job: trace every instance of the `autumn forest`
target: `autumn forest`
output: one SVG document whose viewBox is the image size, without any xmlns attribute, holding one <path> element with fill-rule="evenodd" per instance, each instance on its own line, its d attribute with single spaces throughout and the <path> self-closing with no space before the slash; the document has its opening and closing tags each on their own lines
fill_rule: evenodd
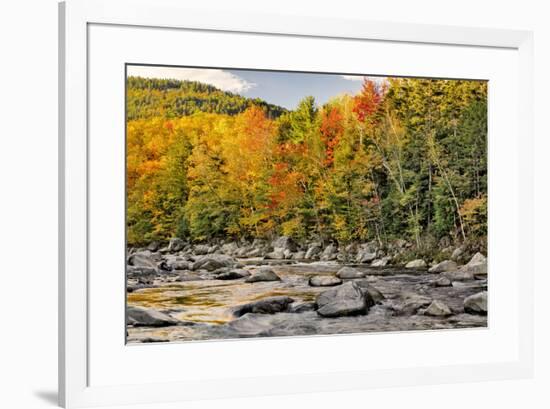
<svg viewBox="0 0 550 409">
<path fill-rule="evenodd" d="M 250 98 L 200 82 L 127 77 L 127 237 L 129 245 L 139 245 L 181 237 L 196 243 L 225 239 L 272 239 L 279 236 L 289 236 L 297 242 L 315 241 L 340 245 L 356 242 L 376 241 L 382 245 L 396 239 L 406 239 L 418 249 L 429 249 L 441 242 L 465 243 L 479 251 L 486 252 L 487 217 L 487 83 L 480 81 L 365 77 L 358 93 L 336 95 L 322 105 L 307 94 L 292 111 L 258 98 Z"/>
</svg>

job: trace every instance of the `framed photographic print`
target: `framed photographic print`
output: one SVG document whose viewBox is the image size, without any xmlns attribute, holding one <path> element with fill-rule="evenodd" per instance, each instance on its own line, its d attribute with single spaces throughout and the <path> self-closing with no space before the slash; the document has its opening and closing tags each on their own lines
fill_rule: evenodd
<svg viewBox="0 0 550 409">
<path fill-rule="evenodd" d="M 532 220 L 527 216 L 533 195 L 529 177 L 531 170 L 531 33 L 520 31 L 428 26 L 259 15 L 225 14 L 187 10 L 173 0 L 95 2 L 75 0 L 60 5 L 60 213 L 62 221 L 60 239 L 60 401 L 66 407 L 319 391 L 530 376 L 532 366 L 531 285 Z"/>
</svg>

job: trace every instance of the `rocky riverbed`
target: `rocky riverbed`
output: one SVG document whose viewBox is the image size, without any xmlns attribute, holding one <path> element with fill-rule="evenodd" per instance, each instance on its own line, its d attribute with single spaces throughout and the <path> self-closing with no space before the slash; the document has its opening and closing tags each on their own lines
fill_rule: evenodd
<svg viewBox="0 0 550 409">
<path fill-rule="evenodd" d="M 463 264 L 448 260 L 430 266 L 423 260 L 414 260 L 404 266 L 387 265 L 391 259 L 381 262 L 383 256 L 359 263 L 357 258 L 364 258 L 364 253 L 349 260 L 321 260 L 324 250 L 318 252 L 318 259 L 296 259 L 292 257 L 241 257 L 234 255 L 238 250 L 207 252 L 199 255 L 193 248 L 187 251 L 180 249 L 175 251 L 139 250 L 129 254 L 127 272 L 127 339 L 128 343 L 151 342 L 163 342 L 254 337 L 328 334 L 483 327 L 487 326 L 487 265 L 485 257 L 479 253 Z"/>
</svg>

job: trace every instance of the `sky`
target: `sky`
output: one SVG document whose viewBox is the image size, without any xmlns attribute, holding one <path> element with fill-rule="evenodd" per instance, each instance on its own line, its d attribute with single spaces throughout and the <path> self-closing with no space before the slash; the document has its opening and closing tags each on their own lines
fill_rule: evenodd
<svg viewBox="0 0 550 409">
<path fill-rule="evenodd" d="M 364 76 L 352 75 L 305 73 L 273 71 L 219 69 L 190 68 L 157 66 L 128 66 L 127 72 L 129 76 L 139 76 L 150 78 L 172 79 L 198 81 L 215 86 L 220 89 L 252 98 L 260 98 L 270 103 L 290 109 L 295 109 L 300 100 L 306 96 L 313 96 L 320 106 L 333 97 L 346 93 L 355 95 L 361 88 Z M 381 76 L 376 80 L 384 80 Z"/>
</svg>

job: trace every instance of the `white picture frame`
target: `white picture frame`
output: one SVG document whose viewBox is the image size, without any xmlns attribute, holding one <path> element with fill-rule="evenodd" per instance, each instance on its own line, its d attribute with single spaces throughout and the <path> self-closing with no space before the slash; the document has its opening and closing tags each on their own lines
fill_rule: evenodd
<svg viewBox="0 0 550 409">
<path fill-rule="evenodd" d="M 69 0 L 59 5 L 60 36 L 59 41 L 60 75 L 59 162 L 59 261 L 59 394 L 60 404 L 65 407 L 161 402 L 219 397 L 237 397 L 378 387 L 518 378 L 531 376 L 533 368 L 532 283 L 533 258 L 532 179 L 532 87 L 532 33 L 525 31 L 423 25 L 239 13 L 231 15 L 187 8 L 179 0 L 119 0 L 113 1 Z M 113 381 L 91 382 L 91 370 L 97 355 L 91 355 L 90 317 L 92 293 L 90 275 L 90 217 L 90 124 L 88 111 L 90 104 L 90 26 L 173 29 L 226 35 L 230 33 L 322 39 L 334 41 L 373 41 L 403 46 L 430 45 L 497 50 L 510 50 L 517 54 L 517 104 L 512 106 L 517 115 L 517 142 L 515 176 L 524 182 L 517 185 L 518 202 L 515 210 L 523 214 L 522 222 L 517 224 L 517 236 L 513 243 L 514 251 L 522 256 L 521 280 L 517 281 L 514 308 L 517 324 L 514 328 L 513 354 L 487 362 L 478 357 L 464 363 L 394 366 L 390 368 L 334 370 L 330 372 L 314 371 L 309 373 L 271 374 L 226 375 L 210 379 L 188 379 L 180 381 L 147 381 L 131 383 Z M 256 343 L 265 341 L 248 340 L 233 342 L 231 346 Z M 134 356 L 147 346 L 132 347 Z M 298 341 L 307 349 L 308 337 Z M 448 337 L 458 337 L 458 333 L 448 333 Z M 517 279 L 517 271 L 511 271 L 511 276 Z M 323 337 L 324 344 L 333 337 Z M 280 348 L 284 348 L 289 342 L 282 342 Z"/>
</svg>

